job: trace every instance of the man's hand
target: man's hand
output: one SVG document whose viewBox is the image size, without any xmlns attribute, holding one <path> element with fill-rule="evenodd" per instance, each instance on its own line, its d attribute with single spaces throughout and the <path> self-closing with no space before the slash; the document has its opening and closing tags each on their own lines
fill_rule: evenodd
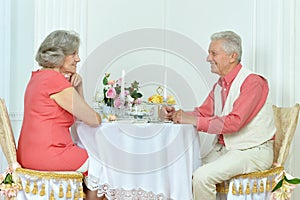
<svg viewBox="0 0 300 200">
<path fill-rule="evenodd" d="M 160 119 L 169 121 L 172 120 L 173 113 L 175 112 L 175 108 L 171 106 L 162 106 L 159 112 L 159 115 Z"/>
<path fill-rule="evenodd" d="M 191 124 L 195 126 L 197 126 L 197 117 L 188 114 L 181 109 L 179 110 L 174 112 L 172 116 L 172 121 L 176 124 Z"/>
</svg>

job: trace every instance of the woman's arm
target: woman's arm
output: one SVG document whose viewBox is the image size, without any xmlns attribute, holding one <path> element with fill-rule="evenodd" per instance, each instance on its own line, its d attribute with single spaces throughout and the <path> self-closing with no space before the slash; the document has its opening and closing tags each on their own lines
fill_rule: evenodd
<svg viewBox="0 0 300 200">
<path fill-rule="evenodd" d="M 85 102 L 83 98 L 74 88 L 75 87 L 70 87 L 65 89 L 60 92 L 53 94 L 49 97 L 52 99 L 60 106 L 64 109 L 72 114 L 78 119 L 82 121 L 91 126 L 97 126 L 101 124 L 101 119 L 100 115 L 96 112 Z"/>
</svg>

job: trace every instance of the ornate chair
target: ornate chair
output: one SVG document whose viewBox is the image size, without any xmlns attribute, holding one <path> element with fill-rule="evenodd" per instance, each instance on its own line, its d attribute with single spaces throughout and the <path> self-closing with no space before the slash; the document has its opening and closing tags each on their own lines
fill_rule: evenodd
<svg viewBox="0 0 300 200">
<path fill-rule="evenodd" d="M 13 173 L 14 180 L 18 186 L 19 190 L 16 197 L 12 198 L 13 199 L 43 200 L 41 199 L 50 200 L 55 200 L 57 199 L 62 200 L 71 199 L 78 200 L 83 199 L 84 194 L 83 192 L 82 183 L 83 175 L 78 172 L 68 172 L 60 171 L 62 172 L 54 171 L 56 172 L 42 171 L 32 170 L 23 168 L 18 164 L 16 154 L 16 147 L 12 129 L 6 106 L 4 100 L 0 98 L 0 139 L 2 150 L 7 160 L 8 166 Z"/>
<path fill-rule="evenodd" d="M 266 200 L 270 199 L 271 192 L 274 187 L 276 183 L 275 181 L 278 176 L 282 173 L 284 169 L 284 165 L 289 153 L 290 149 L 290 145 L 294 136 L 298 121 L 299 108 L 300 108 L 299 104 L 297 104 L 292 107 L 283 108 L 279 107 L 273 105 L 274 118 L 276 129 L 274 145 L 274 161 L 277 165 L 277 168 L 275 165 L 269 170 L 238 175 L 223 183 L 217 184 L 217 200 L 224 200 L 228 199 L 233 200 Z"/>
</svg>

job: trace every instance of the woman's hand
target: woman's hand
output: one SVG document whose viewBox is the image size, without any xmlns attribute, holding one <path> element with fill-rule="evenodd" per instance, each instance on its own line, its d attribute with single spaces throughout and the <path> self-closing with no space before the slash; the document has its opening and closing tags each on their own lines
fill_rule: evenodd
<svg viewBox="0 0 300 200">
<path fill-rule="evenodd" d="M 73 73 L 75 74 L 72 74 L 69 80 L 71 84 L 76 90 L 80 95 L 82 98 L 83 96 L 83 92 L 82 81 L 82 77 L 77 73 Z"/>
<path fill-rule="evenodd" d="M 82 78 L 79 74 L 75 73 L 73 74 L 72 74 L 70 78 L 70 82 L 73 87 L 77 88 L 77 87 L 82 85 Z"/>
</svg>

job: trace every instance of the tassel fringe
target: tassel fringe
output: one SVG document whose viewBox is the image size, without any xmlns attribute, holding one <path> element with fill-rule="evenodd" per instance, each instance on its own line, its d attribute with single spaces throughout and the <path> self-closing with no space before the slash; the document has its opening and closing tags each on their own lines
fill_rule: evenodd
<svg viewBox="0 0 300 200">
<path fill-rule="evenodd" d="M 59 172 L 45 172 L 20 168 L 16 168 L 16 172 L 19 178 L 18 183 L 23 190 L 29 195 L 38 195 L 41 197 L 46 198 L 50 200 L 58 200 L 62 198 L 78 200 L 82 200 L 85 196 L 83 191 L 82 182 L 83 176 L 81 173 L 73 172 L 69 173 Z"/>
<path fill-rule="evenodd" d="M 25 182 L 23 178 L 23 181 L 27 184 L 24 186 L 26 187 L 22 186 L 22 180 L 19 181 L 20 187 L 25 189 L 23 190 L 28 194 L 34 195 L 38 195 L 42 197 L 47 196 L 49 200 L 54 200 L 62 198 L 71 199 L 77 200 L 85 198 L 85 194 L 83 190 L 82 183 L 82 181 L 78 182 L 77 180 L 60 180 L 58 183 L 57 181 L 49 182 L 51 180 L 47 179 L 36 179 L 31 180 L 30 178 L 26 177 Z M 72 191 L 72 187 L 74 188 Z"/>
<path fill-rule="evenodd" d="M 227 193 L 231 191 L 232 195 L 248 195 L 262 193 L 269 192 L 275 187 L 276 183 L 276 177 L 281 174 L 282 170 L 283 172 L 283 167 L 277 167 L 270 170 L 265 171 L 261 172 L 257 172 L 246 174 L 240 175 L 232 178 L 231 180 L 225 181 L 216 185 L 216 190 L 218 193 L 225 194 L 229 194 Z"/>
</svg>

